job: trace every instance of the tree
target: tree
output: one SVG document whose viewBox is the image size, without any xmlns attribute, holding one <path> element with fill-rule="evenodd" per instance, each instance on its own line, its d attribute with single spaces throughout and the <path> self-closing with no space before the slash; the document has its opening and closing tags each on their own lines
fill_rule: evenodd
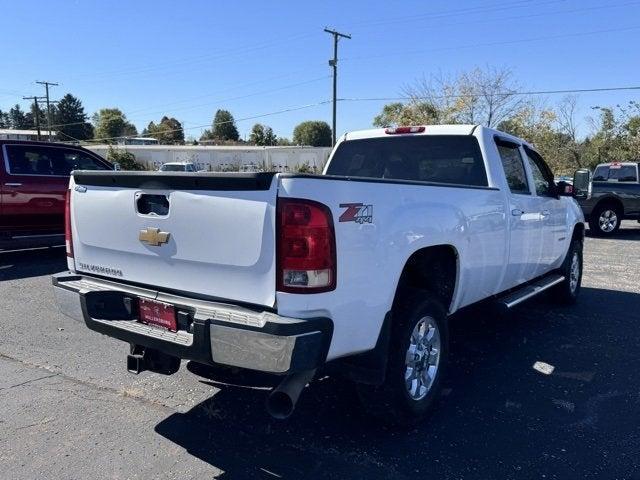
<svg viewBox="0 0 640 480">
<path fill-rule="evenodd" d="M 57 131 L 57 139 L 62 141 L 77 140 L 87 140 L 93 138 L 94 128 L 92 124 L 88 121 L 88 117 L 80 100 L 68 92 L 58 103 L 55 109 L 52 130 Z"/>
<path fill-rule="evenodd" d="M 293 133 L 293 143 L 299 145 L 306 145 L 318 147 L 331 146 L 332 141 L 331 128 L 325 121 L 305 121 L 296 126 Z"/>
<path fill-rule="evenodd" d="M 9 125 L 11 129 L 30 129 L 32 125 L 29 120 L 25 113 L 17 103 L 13 108 L 10 109 L 8 114 L 9 120 Z"/>
<path fill-rule="evenodd" d="M 10 128 L 10 123 L 9 114 L 0 110 L 0 128 Z"/>
<path fill-rule="evenodd" d="M 273 131 L 271 127 L 267 126 L 257 123 L 252 128 L 250 136 L 249 142 L 259 146 L 271 146 L 277 144 L 277 138 Z"/>
<path fill-rule="evenodd" d="M 213 140 L 219 142 L 231 141 L 236 142 L 239 140 L 239 133 L 236 127 L 234 118 L 230 112 L 226 110 L 218 109 L 215 114 L 212 124 L 212 130 L 205 130 L 200 140 Z"/>
<path fill-rule="evenodd" d="M 476 68 L 468 72 L 464 72 L 452 78 L 441 74 L 422 78 L 403 88 L 402 92 L 408 101 L 404 103 L 393 103 L 385 105 L 381 113 L 373 119 L 374 126 L 386 126 L 432 124 L 482 124 L 492 128 L 516 113 L 527 103 L 517 93 L 518 87 L 510 70 L 491 67 L 483 68 Z"/>
<path fill-rule="evenodd" d="M 94 133 L 96 140 L 104 141 L 106 143 L 114 143 L 118 137 L 133 136 L 137 135 L 137 130 L 134 125 L 127 121 L 126 117 L 122 111 L 116 108 L 103 108 L 93 115 L 93 121 L 95 129 Z"/>
<path fill-rule="evenodd" d="M 26 112 L 24 116 L 25 122 L 28 126 L 25 128 L 31 129 L 35 129 L 39 123 L 41 131 L 47 131 L 47 125 L 46 112 L 42 108 L 42 104 L 39 104 L 37 111 L 35 104 L 31 103 L 29 112 Z M 36 120 L 36 116 L 38 116 L 38 123 Z"/>
<path fill-rule="evenodd" d="M 185 144 L 184 131 L 182 125 L 178 120 L 172 117 L 163 116 L 159 123 L 150 122 L 147 128 L 143 133 L 157 139 L 160 144 Z"/>
<path fill-rule="evenodd" d="M 107 153 L 107 158 L 110 162 L 115 163 L 119 163 L 121 170 L 128 170 L 141 171 L 146 169 L 142 164 L 138 163 L 136 159 L 134 154 L 125 150 L 114 149 L 114 148 L 110 146 Z"/>
</svg>

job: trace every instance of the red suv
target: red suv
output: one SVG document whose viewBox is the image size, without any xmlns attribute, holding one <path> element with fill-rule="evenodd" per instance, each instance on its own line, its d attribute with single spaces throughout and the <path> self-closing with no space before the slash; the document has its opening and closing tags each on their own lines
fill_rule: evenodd
<svg viewBox="0 0 640 480">
<path fill-rule="evenodd" d="M 113 165 L 104 159 L 90 151 L 81 147 L 55 143 L 8 140 L 0 140 L 0 248 L 11 248 L 57 244 L 64 244 L 64 216 L 65 196 L 69 181 L 69 175 L 72 170 L 113 170 Z"/>
</svg>

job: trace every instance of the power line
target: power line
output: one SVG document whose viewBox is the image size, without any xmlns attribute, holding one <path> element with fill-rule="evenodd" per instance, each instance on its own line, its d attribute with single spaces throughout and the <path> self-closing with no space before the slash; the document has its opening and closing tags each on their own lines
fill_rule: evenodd
<svg viewBox="0 0 640 480">
<path fill-rule="evenodd" d="M 491 94 L 495 96 L 513 96 L 534 95 L 557 94 L 582 93 L 591 93 L 602 92 L 619 91 L 640 90 L 640 86 L 623 86 L 621 87 L 609 87 L 593 88 L 571 89 L 550 90 L 530 91 L 518 91 L 500 92 Z M 453 98 L 470 98 L 478 96 L 474 94 L 456 94 L 454 95 L 436 95 L 427 97 L 413 96 L 380 97 L 350 98 L 339 98 L 338 101 L 350 102 L 365 101 L 391 101 L 414 100 L 442 99 Z"/>
<path fill-rule="evenodd" d="M 337 101 L 336 102 L 337 94 L 337 74 L 338 52 L 338 42 L 340 38 L 352 39 L 350 35 L 326 28 L 324 28 L 324 32 L 327 32 L 333 36 L 333 59 L 329 60 L 329 64 L 333 70 L 333 93 L 332 116 L 332 147 L 336 142 L 336 123 Z"/>
<path fill-rule="evenodd" d="M 231 56 L 236 56 L 242 54 L 260 50 L 284 43 L 296 41 L 315 35 L 314 33 L 299 33 L 288 37 L 280 38 L 254 44 L 224 50 L 224 52 L 205 55 L 200 55 L 189 57 L 131 68 L 105 72 L 93 72 L 77 76 L 79 77 L 106 78 L 115 76 L 134 75 L 151 72 L 169 67 L 185 66 L 194 63 L 216 60 Z M 141 54 L 150 52 L 138 52 Z"/>
<path fill-rule="evenodd" d="M 171 112 L 186 110 L 202 107 L 213 104 L 219 104 L 225 102 L 242 99 L 289 89 L 292 88 L 317 82 L 329 78 L 329 76 L 325 75 L 324 76 L 275 88 L 238 96 L 225 98 L 226 99 L 219 99 L 206 103 L 202 103 L 195 105 L 175 108 L 171 108 Z M 166 109 L 162 111 L 158 111 L 145 113 L 145 116 L 149 116 L 155 114 L 166 113 Z"/>
<path fill-rule="evenodd" d="M 168 133 L 172 132 L 190 130 L 200 129 L 229 123 L 245 121 L 291 112 L 327 104 L 331 102 L 330 100 L 325 100 L 319 102 L 292 107 L 272 112 L 245 117 L 230 121 L 218 122 L 210 123 L 187 128 L 181 128 L 164 130 L 162 131 Z M 99 141 L 115 140 L 126 136 L 117 136 L 115 137 L 106 137 L 87 140 L 86 142 L 91 143 Z M 136 137 L 148 137 L 153 134 L 141 134 Z"/>
<path fill-rule="evenodd" d="M 449 10 L 438 12 L 430 12 L 408 16 L 398 17 L 382 20 L 354 23 L 350 24 L 351 27 L 364 26 L 378 26 L 391 24 L 417 21 L 427 19 L 439 19 L 451 17 L 457 17 L 461 15 L 466 15 L 480 13 L 484 15 L 489 12 L 509 10 L 526 7 L 533 4 L 536 8 L 542 5 L 558 3 L 563 3 L 567 0 L 550 0 L 542 2 L 535 0 L 521 0 L 515 2 L 464 8 L 460 9 Z"/>
<path fill-rule="evenodd" d="M 324 76 L 302 82 L 291 84 L 273 89 L 256 92 L 240 96 L 216 100 L 211 103 L 220 103 L 255 96 L 296 87 L 302 85 L 308 84 L 329 78 L 329 76 L 325 75 Z M 51 127 L 60 127 L 85 124 L 87 122 L 71 122 L 73 123 L 55 124 Z M 180 110 L 184 110 L 201 106 L 200 104 L 196 106 L 192 106 L 175 109 L 171 109 L 172 112 Z M 158 113 L 166 113 L 166 109 L 162 111 L 150 112 L 144 115 L 152 115 Z M 128 118 L 133 120 L 133 117 Z M 141 110 L 137 110 L 138 113 Z"/>
<path fill-rule="evenodd" d="M 34 83 L 40 84 L 45 86 L 46 96 L 47 119 L 48 137 L 49 142 L 53 141 L 52 140 L 51 129 L 51 113 L 50 104 L 55 102 L 50 101 L 49 92 L 49 86 L 57 86 L 60 84 L 46 81 L 37 81 Z"/>
<path fill-rule="evenodd" d="M 544 40 L 567 38 L 588 35 L 606 33 L 611 33 L 635 30 L 640 29 L 640 26 L 611 29 L 597 30 L 585 32 L 577 32 L 565 34 L 549 35 L 542 37 L 535 37 L 506 41 L 479 43 L 457 46 L 433 48 L 429 49 L 407 51 L 409 50 L 397 50 L 392 53 L 342 58 L 344 61 L 363 60 L 374 58 L 382 58 L 392 56 L 396 57 L 400 56 L 418 54 L 440 51 L 459 50 L 459 49 L 483 47 L 497 46 L 522 43 Z"/>
<path fill-rule="evenodd" d="M 295 75 L 303 72 L 308 73 L 310 68 L 303 69 L 294 71 L 290 71 L 286 73 L 268 77 L 244 83 L 236 84 L 231 87 L 218 90 L 214 93 L 210 93 L 187 98 L 166 103 L 158 104 L 152 106 L 129 111 L 129 114 L 136 113 L 142 113 L 154 108 L 166 107 L 169 106 L 216 96 L 221 93 L 235 90 L 246 87 L 257 85 L 261 85 L 268 81 L 277 80 Z M 214 102 L 223 102 L 229 99 L 223 99 L 221 100 L 217 100 Z"/>
<path fill-rule="evenodd" d="M 29 96 L 24 96 L 22 100 L 33 100 L 34 104 L 36 129 L 37 129 L 37 140 L 41 140 L 40 117 L 40 112 L 38 102 L 39 100 L 43 100 L 47 97 Z"/>
<path fill-rule="evenodd" d="M 446 28 L 456 26 L 472 25 L 475 26 L 479 24 L 502 22 L 532 18 L 555 16 L 563 14 L 570 14 L 605 9 L 609 10 L 616 8 L 638 5 L 640 2 L 636 1 L 622 3 L 597 6 L 550 11 L 508 16 L 496 18 L 488 18 L 478 19 L 466 22 L 453 22 L 445 23 L 439 22 L 434 25 L 424 26 L 431 31 L 435 28 Z M 544 3 L 560 3 L 566 0 L 546 2 Z M 414 29 L 418 27 L 411 27 Z M 535 6 L 543 4 L 541 3 Z"/>
</svg>

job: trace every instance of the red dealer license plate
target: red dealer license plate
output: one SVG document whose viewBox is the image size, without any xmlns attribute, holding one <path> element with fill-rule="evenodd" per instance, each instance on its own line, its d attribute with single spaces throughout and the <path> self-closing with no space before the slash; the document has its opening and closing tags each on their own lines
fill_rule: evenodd
<svg viewBox="0 0 640 480">
<path fill-rule="evenodd" d="M 177 323 L 174 306 L 166 303 L 140 298 L 139 299 L 139 320 L 143 323 L 163 328 L 172 331 L 177 331 Z"/>
</svg>

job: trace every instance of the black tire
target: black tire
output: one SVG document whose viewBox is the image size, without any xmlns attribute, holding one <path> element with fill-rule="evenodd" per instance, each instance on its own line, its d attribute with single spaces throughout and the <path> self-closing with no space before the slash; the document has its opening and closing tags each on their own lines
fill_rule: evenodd
<svg viewBox="0 0 640 480">
<path fill-rule="evenodd" d="M 566 278 L 552 290 L 552 294 L 555 301 L 560 304 L 569 305 L 575 304 L 581 288 L 581 284 L 583 269 L 583 242 L 574 238 L 571 243 L 565 259 L 558 272 Z M 574 258 L 577 263 L 578 273 L 577 271 L 577 278 L 574 278 L 576 273 L 573 269 Z"/>
<path fill-rule="evenodd" d="M 446 311 L 440 302 L 432 295 L 423 291 L 410 291 L 397 300 L 393 310 L 393 320 L 389 349 L 389 354 L 384 384 L 376 386 L 357 384 L 358 396 L 366 410 L 387 424 L 406 426 L 413 425 L 425 419 L 432 405 L 439 396 L 443 377 L 448 361 L 449 341 Z M 412 398 L 405 381 L 405 373 L 409 370 L 406 361 L 412 333 L 421 320 L 429 318 L 423 324 L 434 324 L 439 335 L 439 355 L 433 380 L 422 398 L 416 399 Z M 427 366 L 416 366 L 414 372 L 424 372 L 429 365 L 427 360 Z M 416 373 L 421 378 L 412 380 L 412 385 L 422 380 L 422 374 Z M 421 388 L 419 382 L 416 391 Z"/>
<path fill-rule="evenodd" d="M 590 231 L 595 235 L 603 237 L 608 237 L 614 235 L 620 227 L 623 217 L 623 213 L 617 205 L 609 203 L 603 203 L 595 206 L 589 217 L 589 223 Z M 600 221 L 603 216 L 602 220 L 609 219 L 605 221 Z"/>
</svg>

